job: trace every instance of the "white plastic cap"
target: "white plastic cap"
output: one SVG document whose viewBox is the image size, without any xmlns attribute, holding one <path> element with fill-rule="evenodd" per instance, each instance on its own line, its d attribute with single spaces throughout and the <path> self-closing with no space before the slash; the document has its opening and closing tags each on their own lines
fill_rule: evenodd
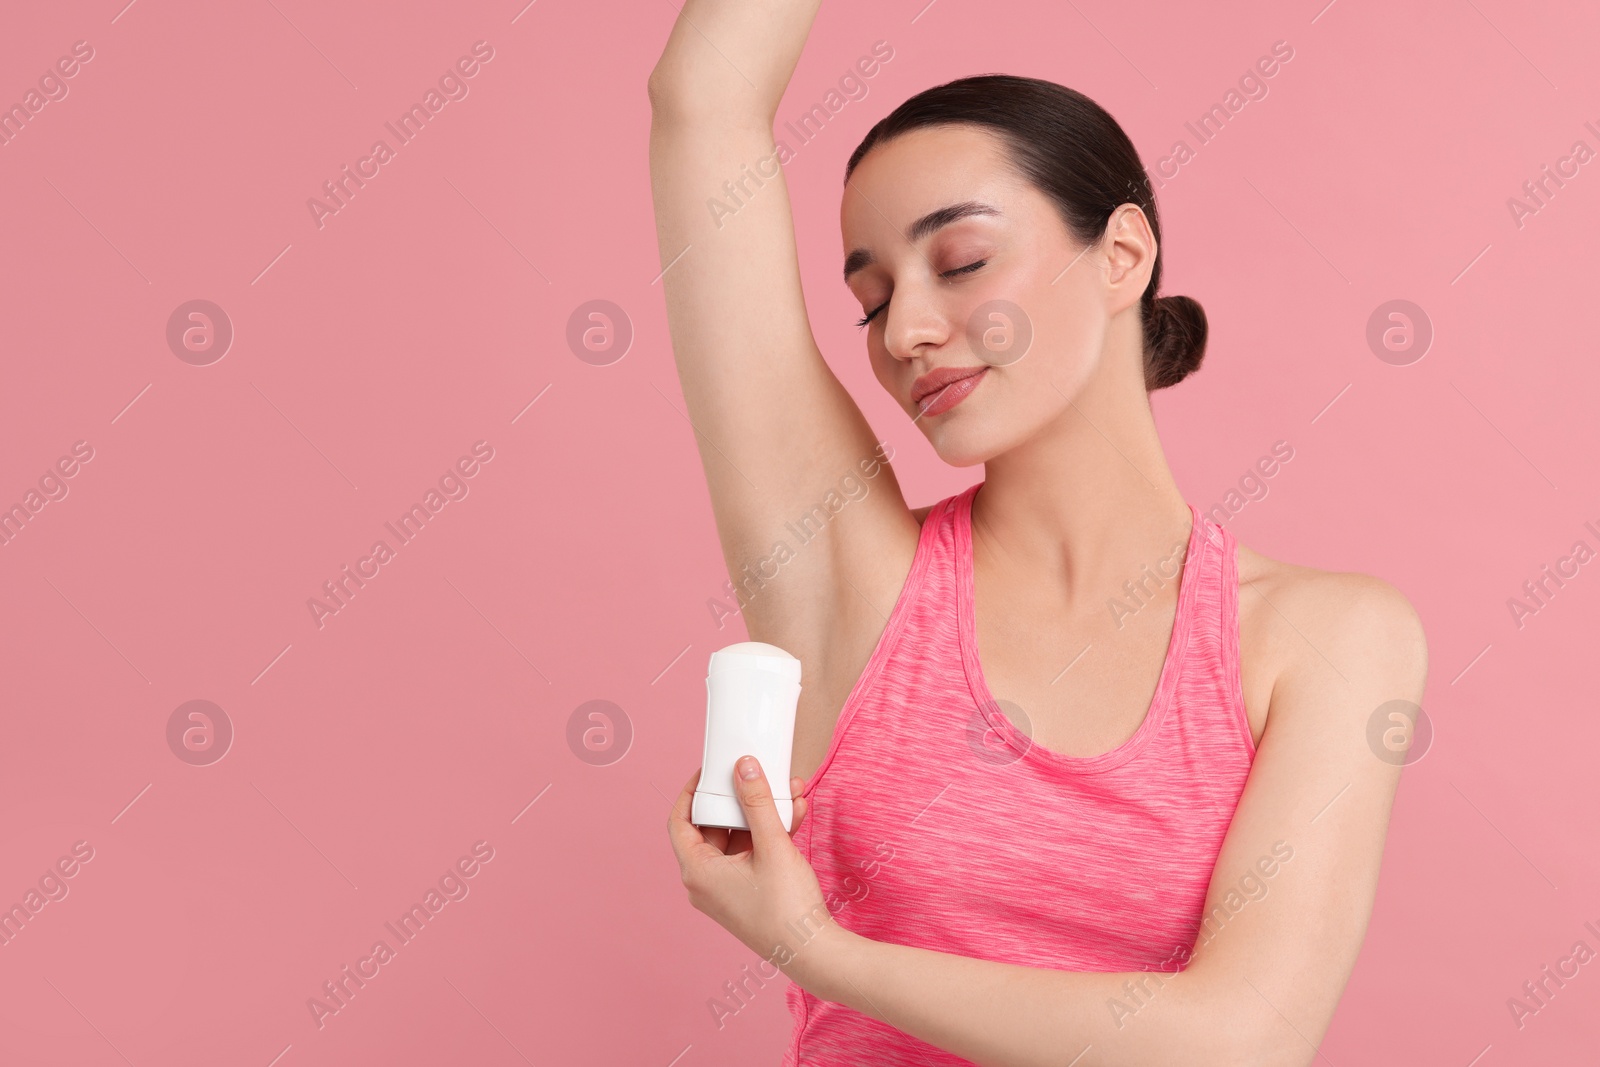
<svg viewBox="0 0 1600 1067">
<path fill-rule="evenodd" d="M 713 674 L 722 669 L 734 667 L 768 671 L 797 683 L 801 680 L 801 663 L 796 657 L 781 648 L 767 643 L 751 641 L 733 644 L 717 650 L 711 654 L 707 674 Z"/>
</svg>

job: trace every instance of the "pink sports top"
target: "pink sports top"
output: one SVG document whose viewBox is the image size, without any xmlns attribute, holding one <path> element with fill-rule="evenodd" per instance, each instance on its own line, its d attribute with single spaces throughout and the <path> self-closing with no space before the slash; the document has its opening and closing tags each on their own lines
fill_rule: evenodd
<svg viewBox="0 0 1600 1067">
<path fill-rule="evenodd" d="M 1192 525 L 1180 572 L 1146 581 L 1179 580 L 1175 619 L 1158 685 L 1144 720 L 1125 744 L 1099 755 L 1077 758 L 1033 744 L 987 687 L 976 651 L 970 514 L 980 483 L 935 505 L 925 519 L 908 577 L 873 654 L 841 710 L 828 752 L 803 793 L 811 802 L 793 841 L 813 866 L 834 920 L 863 937 L 949 953 L 1056 970 L 1121 972 L 1182 969 L 1200 932 L 1206 888 L 1256 752 L 1243 704 L 1238 645 L 1236 545 L 1231 533 L 1190 506 Z M 839 1003 L 821 1000 L 790 981 L 785 998 L 795 1025 L 782 1067 L 942 1067 L 971 1063 Z"/>
</svg>

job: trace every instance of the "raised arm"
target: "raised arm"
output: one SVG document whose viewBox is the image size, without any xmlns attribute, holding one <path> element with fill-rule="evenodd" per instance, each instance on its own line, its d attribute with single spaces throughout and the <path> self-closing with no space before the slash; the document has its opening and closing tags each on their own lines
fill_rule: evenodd
<svg viewBox="0 0 1600 1067">
<path fill-rule="evenodd" d="M 688 417 L 695 431 L 729 575 L 753 594 L 744 616 L 750 636 L 780 644 L 803 659 L 822 660 L 821 636 L 842 617 L 871 618 L 877 609 L 857 604 L 852 585 L 882 604 L 908 569 L 917 529 L 877 439 L 857 406 L 824 361 L 809 327 L 800 279 L 789 197 L 772 136 L 772 123 L 820 0 L 685 0 L 663 54 L 650 75 L 650 168 L 670 335 Z M 780 541 L 793 556 L 774 559 Z M 818 535 L 802 542 L 798 533 L 813 529 Z"/>
</svg>

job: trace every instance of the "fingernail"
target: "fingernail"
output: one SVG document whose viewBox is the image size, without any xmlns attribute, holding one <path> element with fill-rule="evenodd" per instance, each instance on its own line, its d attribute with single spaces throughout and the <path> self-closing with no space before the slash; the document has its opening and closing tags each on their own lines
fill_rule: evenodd
<svg viewBox="0 0 1600 1067">
<path fill-rule="evenodd" d="M 749 780 L 755 779 L 759 775 L 760 771 L 758 763 L 756 759 L 752 757 L 743 757 L 739 763 L 738 768 L 739 775 L 742 779 Z"/>
</svg>

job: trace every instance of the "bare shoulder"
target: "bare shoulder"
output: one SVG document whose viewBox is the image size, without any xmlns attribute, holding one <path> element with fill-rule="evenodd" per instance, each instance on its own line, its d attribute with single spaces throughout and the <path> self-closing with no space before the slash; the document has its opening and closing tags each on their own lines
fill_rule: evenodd
<svg viewBox="0 0 1600 1067">
<path fill-rule="evenodd" d="M 928 514 L 935 505 L 931 504 L 920 508 L 912 509 L 911 513 L 919 527 L 923 525 Z"/>
<path fill-rule="evenodd" d="M 1267 704 L 1278 705 L 1276 697 L 1291 690 L 1342 679 L 1354 692 L 1388 692 L 1419 701 L 1427 667 L 1427 645 L 1420 617 L 1410 600 L 1392 583 L 1369 574 L 1323 570 L 1274 559 L 1240 544 L 1238 550 L 1240 647 L 1247 702 L 1265 723 Z"/>
<path fill-rule="evenodd" d="M 1328 571 L 1273 559 L 1241 544 L 1238 549 L 1241 627 L 1248 613 L 1259 629 L 1288 631 L 1276 637 L 1294 637 L 1298 628 L 1308 640 L 1315 634 L 1338 644 L 1376 632 L 1387 639 L 1422 640 L 1421 619 L 1408 598 L 1389 581 L 1364 573 Z"/>
</svg>

